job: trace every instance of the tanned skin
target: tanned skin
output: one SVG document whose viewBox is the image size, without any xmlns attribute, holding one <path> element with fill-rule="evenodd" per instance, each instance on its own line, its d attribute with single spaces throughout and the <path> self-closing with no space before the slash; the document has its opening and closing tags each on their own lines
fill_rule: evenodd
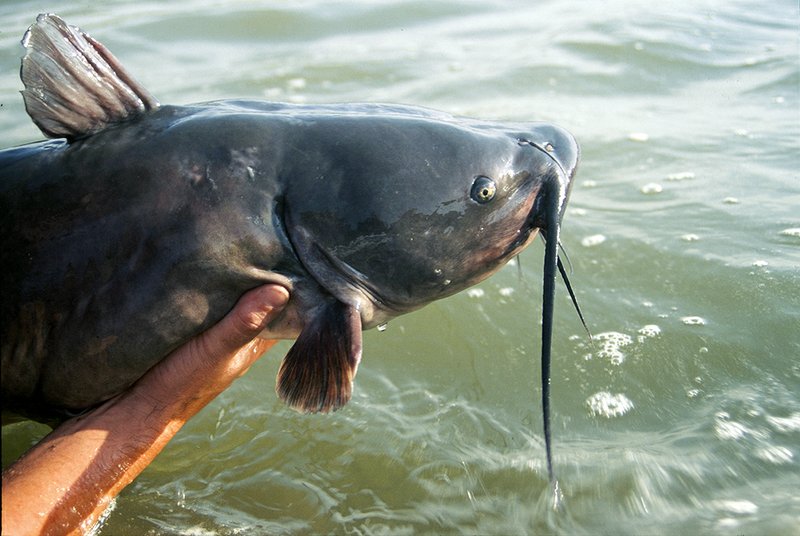
<svg viewBox="0 0 800 536">
<path fill-rule="evenodd" d="M 142 472 L 187 421 L 246 372 L 276 341 L 258 338 L 258 334 L 282 309 L 289 297 L 287 290 L 277 285 L 265 285 L 245 293 L 233 309 L 217 324 L 189 341 L 155 366 L 128 390 L 91 411 L 63 423 L 2 473 L 2 533 L 12 535 L 43 534 L 82 534 L 92 528 L 113 499 Z"/>
</svg>

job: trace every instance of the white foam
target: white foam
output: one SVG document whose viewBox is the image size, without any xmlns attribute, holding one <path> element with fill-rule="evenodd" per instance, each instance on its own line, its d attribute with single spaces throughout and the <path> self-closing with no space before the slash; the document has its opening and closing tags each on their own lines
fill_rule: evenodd
<svg viewBox="0 0 800 536">
<path fill-rule="evenodd" d="M 732 514 L 745 515 L 751 515 L 757 513 L 758 509 L 758 506 L 752 502 L 747 500 L 722 500 L 720 501 L 714 501 L 714 505 L 718 510 L 722 510 Z"/>
<path fill-rule="evenodd" d="M 597 343 L 601 343 L 601 347 L 597 354 L 599 358 L 608 358 L 612 364 L 619 365 L 624 361 L 626 356 L 620 349 L 631 344 L 634 340 L 628 335 L 617 332 L 605 332 L 593 336 L 593 340 Z"/>
<path fill-rule="evenodd" d="M 685 325 L 705 325 L 706 321 L 702 317 L 696 316 L 685 316 L 680 319 Z"/>
<path fill-rule="evenodd" d="M 646 325 L 639 329 L 637 332 L 645 337 L 655 337 L 661 333 L 661 328 L 657 325 L 652 324 L 650 325 Z"/>
<path fill-rule="evenodd" d="M 657 183 L 648 183 L 640 188 L 641 193 L 646 194 L 655 194 L 663 192 L 663 187 Z"/>
<path fill-rule="evenodd" d="M 715 425 L 714 430 L 717 437 L 724 440 L 734 440 L 743 438 L 750 431 L 743 425 L 735 421 L 719 420 Z"/>
<path fill-rule="evenodd" d="M 303 89 L 307 86 L 307 81 L 303 78 L 295 78 L 288 80 L 287 85 L 290 89 L 294 90 L 298 90 Z"/>
<path fill-rule="evenodd" d="M 484 296 L 486 292 L 482 289 L 478 288 L 471 288 L 466 291 L 467 296 L 473 298 L 479 298 Z"/>
<path fill-rule="evenodd" d="M 585 237 L 581 240 L 581 245 L 585 247 L 593 247 L 601 244 L 606 241 L 606 237 L 601 234 L 598 234 Z"/>
<path fill-rule="evenodd" d="M 690 242 L 698 241 L 701 238 L 697 235 L 698 234 L 688 233 L 681 236 L 681 239 L 685 241 Z"/>
<path fill-rule="evenodd" d="M 630 411 L 634 406 L 631 400 L 621 393 L 613 394 L 606 391 L 601 391 L 589 397 L 586 402 L 589 407 L 591 414 L 595 416 L 602 416 L 607 418 L 618 417 Z"/>
<path fill-rule="evenodd" d="M 727 518 L 722 518 L 718 520 L 716 526 L 721 529 L 731 530 L 739 526 L 741 523 L 737 520 L 733 518 L 725 517 Z"/>
<path fill-rule="evenodd" d="M 682 172 L 674 173 L 667 175 L 666 179 L 670 181 L 678 181 L 694 179 L 696 175 L 692 172 Z"/>
<path fill-rule="evenodd" d="M 778 432 L 791 432 L 800 431 L 800 412 L 797 412 L 786 418 L 769 416 L 766 418 L 768 423 Z"/>
<path fill-rule="evenodd" d="M 641 132 L 632 132 L 628 134 L 628 138 L 630 141 L 641 142 L 645 142 L 649 140 L 649 136 L 647 133 Z"/>
<path fill-rule="evenodd" d="M 785 236 L 800 237 L 800 228 L 788 228 L 783 230 L 778 234 Z"/>
<path fill-rule="evenodd" d="M 785 447 L 779 446 L 768 446 L 757 451 L 756 455 L 763 460 L 776 465 L 780 465 L 790 463 L 793 458 L 793 454 L 791 450 Z"/>
</svg>

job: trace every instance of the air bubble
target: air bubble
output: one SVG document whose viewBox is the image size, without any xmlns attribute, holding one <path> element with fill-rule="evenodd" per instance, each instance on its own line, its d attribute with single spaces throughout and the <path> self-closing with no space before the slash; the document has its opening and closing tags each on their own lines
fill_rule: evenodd
<svg viewBox="0 0 800 536">
<path fill-rule="evenodd" d="M 686 316 L 679 319 L 686 325 L 705 325 L 706 321 L 702 317 L 696 316 Z"/>
<path fill-rule="evenodd" d="M 606 241 L 606 237 L 600 233 L 595 235 L 587 236 L 581 240 L 581 245 L 585 247 L 593 247 L 601 244 Z"/>
<path fill-rule="evenodd" d="M 608 358 L 612 364 L 619 365 L 624 361 L 625 355 L 620 349 L 629 345 L 634 341 L 631 337 L 625 334 L 617 332 L 605 332 L 596 335 L 592 338 L 595 342 L 601 345 L 601 349 L 596 353 L 599 358 Z"/>
<path fill-rule="evenodd" d="M 663 192 L 663 187 L 657 183 L 648 183 L 640 188 L 641 193 L 646 194 L 655 194 Z"/>
<path fill-rule="evenodd" d="M 785 236 L 798 237 L 800 237 L 800 228 L 788 228 L 783 230 L 778 234 Z"/>
<path fill-rule="evenodd" d="M 601 391 L 589 397 L 586 402 L 593 416 L 602 416 L 607 418 L 618 417 L 623 415 L 631 410 L 634 406 L 631 400 L 621 393 L 613 394 L 606 391 Z"/>
<path fill-rule="evenodd" d="M 638 333 L 646 337 L 655 337 L 661 333 L 661 328 L 657 325 L 646 325 L 638 330 Z"/>
<path fill-rule="evenodd" d="M 750 501 L 744 500 L 723 500 L 719 501 L 714 501 L 713 504 L 718 510 L 722 510 L 732 514 L 745 515 L 749 514 L 751 515 L 757 513 L 758 509 L 758 506 Z"/>
<path fill-rule="evenodd" d="M 680 172 L 674 173 L 667 175 L 666 179 L 669 181 L 678 181 L 694 179 L 696 177 L 695 173 L 686 171 L 688 172 Z"/>
<path fill-rule="evenodd" d="M 298 90 L 303 89 L 307 86 L 307 81 L 303 78 L 295 78 L 288 80 L 287 85 L 290 89 L 294 90 Z"/>
</svg>

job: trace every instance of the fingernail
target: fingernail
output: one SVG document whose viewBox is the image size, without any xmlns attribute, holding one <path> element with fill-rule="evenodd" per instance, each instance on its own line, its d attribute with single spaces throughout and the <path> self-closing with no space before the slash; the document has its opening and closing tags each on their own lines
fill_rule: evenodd
<svg viewBox="0 0 800 536">
<path fill-rule="evenodd" d="M 284 307 L 288 301 L 290 296 L 288 290 L 284 287 L 277 285 L 270 285 L 265 287 L 264 288 L 262 298 L 274 308 L 279 309 Z"/>
</svg>

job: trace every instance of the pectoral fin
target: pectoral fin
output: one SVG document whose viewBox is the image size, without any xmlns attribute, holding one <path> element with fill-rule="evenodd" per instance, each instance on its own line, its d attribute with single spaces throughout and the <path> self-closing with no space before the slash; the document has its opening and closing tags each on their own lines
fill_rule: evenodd
<svg viewBox="0 0 800 536">
<path fill-rule="evenodd" d="M 362 328 L 360 314 L 354 307 L 337 301 L 333 301 L 320 309 L 311 321 L 306 324 L 297 340 L 285 357 L 278 372 L 276 389 L 280 398 L 290 406 L 304 413 L 328 412 L 344 406 L 351 398 L 353 381 L 361 358 L 362 344 Z"/>
</svg>

